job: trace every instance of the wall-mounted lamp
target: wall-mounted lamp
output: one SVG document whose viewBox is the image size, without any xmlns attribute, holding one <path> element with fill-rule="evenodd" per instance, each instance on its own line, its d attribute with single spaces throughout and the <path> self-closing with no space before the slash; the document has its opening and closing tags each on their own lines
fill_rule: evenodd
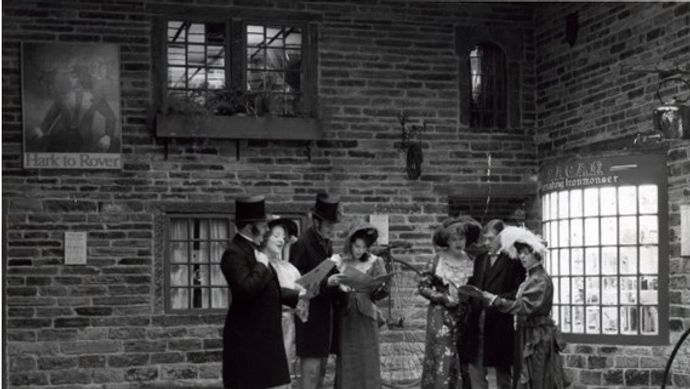
<svg viewBox="0 0 690 389">
<path fill-rule="evenodd" d="M 405 112 L 401 111 L 397 117 L 401 127 L 401 142 L 399 147 L 401 151 L 407 151 L 406 166 L 408 178 L 413 179 L 417 179 L 421 174 L 421 165 L 423 161 L 423 156 L 421 140 L 421 136 L 426 130 L 426 121 L 423 121 L 421 126 L 413 125 L 407 126 L 408 120 L 408 116 Z"/>
<path fill-rule="evenodd" d="M 686 67 L 686 70 L 677 67 L 666 69 L 657 68 L 653 69 L 635 69 L 629 66 L 625 66 L 620 70 L 624 73 L 629 72 L 651 74 L 657 74 L 660 78 L 657 89 L 656 95 L 662 105 L 654 109 L 652 114 L 654 131 L 647 133 L 639 133 L 633 143 L 644 143 L 652 139 L 658 141 L 665 139 L 690 139 L 690 106 L 684 104 L 690 97 L 690 82 L 681 76 L 690 76 L 690 67 Z M 681 83 L 681 91 L 683 86 L 688 89 L 688 95 L 683 98 L 677 95 L 669 102 L 664 101 L 661 96 L 661 89 L 671 83 Z"/>
</svg>

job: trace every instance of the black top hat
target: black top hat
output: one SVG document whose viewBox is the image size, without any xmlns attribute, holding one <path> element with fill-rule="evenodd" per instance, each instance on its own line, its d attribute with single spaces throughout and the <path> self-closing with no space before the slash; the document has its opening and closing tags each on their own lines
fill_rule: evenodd
<svg viewBox="0 0 690 389">
<path fill-rule="evenodd" d="M 331 197 L 327 194 L 323 193 L 319 193 L 316 198 L 316 202 L 312 212 L 314 216 L 322 220 L 333 222 L 339 222 L 339 216 L 338 208 L 339 202 L 337 198 Z"/>
<path fill-rule="evenodd" d="M 273 228 L 273 227 L 278 225 L 283 226 L 287 235 L 290 236 L 298 236 L 298 227 L 297 223 L 293 220 L 287 218 L 283 218 L 277 217 L 277 218 L 270 220 L 268 223 L 269 228 Z"/>
<path fill-rule="evenodd" d="M 265 209 L 265 201 L 263 196 L 252 196 L 250 197 L 245 197 L 236 199 L 235 204 L 235 219 L 236 223 L 243 222 L 251 222 L 266 221 L 267 217 Z"/>
</svg>

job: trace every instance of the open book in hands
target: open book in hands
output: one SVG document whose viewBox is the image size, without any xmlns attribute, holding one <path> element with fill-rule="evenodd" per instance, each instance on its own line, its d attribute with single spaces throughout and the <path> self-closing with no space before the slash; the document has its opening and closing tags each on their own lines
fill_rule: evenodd
<svg viewBox="0 0 690 389">
<path fill-rule="evenodd" d="M 306 294 L 305 298 L 309 299 L 314 297 L 319 294 L 321 282 L 337 264 L 333 261 L 327 259 L 322 261 L 319 265 L 295 281 L 298 284 L 306 289 Z"/>
<path fill-rule="evenodd" d="M 342 285 L 346 285 L 356 291 L 368 292 L 374 290 L 390 280 L 395 275 L 395 271 L 390 273 L 376 277 L 372 277 L 365 273 L 358 270 L 352 266 L 345 266 L 341 273 L 342 277 L 340 281 Z"/>
<path fill-rule="evenodd" d="M 472 285 L 463 285 L 459 287 L 458 288 L 458 293 L 471 297 L 477 298 L 479 299 L 483 299 L 483 294 L 482 290 Z"/>
</svg>

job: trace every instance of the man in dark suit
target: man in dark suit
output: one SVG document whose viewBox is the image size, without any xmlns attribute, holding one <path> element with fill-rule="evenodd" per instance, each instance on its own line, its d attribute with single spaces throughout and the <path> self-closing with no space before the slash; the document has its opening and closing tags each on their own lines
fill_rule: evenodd
<svg viewBox="0 0 690 389">
<path fill-rule="evenodd" d="M 513 358 L 514 334 L 513 319 L 512 315 L 502 313 L 495 309 L 484 305 L 482 300 L 471 298 L 469 310 L 459 343 L 459 355 L 462 363 L 469 363 L 469 372 L 472 389 L 488 389 L 487 367 L 495 367 L 497 386 L 502 389 L 511 389 L 511 367 Z M 469 283 L 483 290 L 489 291 L 501 297 L 513 299 L 519 286 L 525 278 L 525 272 L 519 261 L 512 260 L 508 255 L 500 252 L 500 243 L 498 236 L 505 226 L 500 219 L 493 219 L 487 223 L 482 232 L 485 246 L 489 249 L 475 259 L 473 275 Z"/>
<path fill-rule="evenodd" d="M 308 321 L 296 320 L 296 355 L 300 357 L 301 379 L 301 389 L 316 389 L 322 387 L 325 374 L 327 359 L 332 350 L 333 330 L 333 287 L 338 285 L 339 277 L 334 270 L 324 280 L 321 285 L 321 292 L 309 301 Z M 338 201 L 324 193 L 317 195 L 315 206 L 312 210 L 312 226 L 305 231 L 291 248 L 290 260 L 303 275 L 316 267 L 322 262 L 333 255 L 332 238 L 335 226 L 339 219 L 338 208 Z"/>
<path fill-rule="evenodd" d="M 231 303 L 225 322 L 223 337 L 223 382 L 225 388 L 238 389 L 262 389 L 290 383 L 287 360 L 284 347 L 281 323 L 282 305 L 296 306 L 299 297 L 304 294 L 304 290 L 295 290 L 280 287 L 275 271 L 270 265 L 266 256 L 258 254 L 257 248 L 267 231 L 267 219 L 263 197 L 255 196 L 236 200 L 236 223 L 238 231 L 221 258 L 221 267 L 230 291 Z"/>
</svg>

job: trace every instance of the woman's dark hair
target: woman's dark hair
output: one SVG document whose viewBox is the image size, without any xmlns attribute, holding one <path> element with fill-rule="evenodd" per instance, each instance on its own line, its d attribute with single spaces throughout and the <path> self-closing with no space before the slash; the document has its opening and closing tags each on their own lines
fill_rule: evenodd
<svg viewBox="0 0 690 389">
<path fill-rule="evenodd" d="M 513 244 L 519 254 L 522 250 L 526 250 L 533 255 L 537 260 L 541 262 L 543 259 L 540 253 L 534 251 L 532 247 L 529 245 L 525 243 L 520 242 L 516 242 Z"/>
<path fill-rule="evenodd" d="M 469 247 L 478 241 L 481 231 L 481 227 L 478 223 L 474 222 L 468 218 L 464 219 L 461 218 L 444 222 L 435 232 L 432 238 L 433 245 L 447 249 L 449 240 L 453 237 L 456 236 L 464 238 L 466 247 Z"/>
<path fill-rule="evenodd" d="M 492 219 L 485 225 L 483 229 L 483 233 L 487 233 L 491 231 L 496 232 L 494 233 L 499 234 L 505 227 L 505 226 L 504 222 L 500 219 Z"/>
<path fill-rule="evenodd" d="M 378 231 L 375 229 L 370 229 L 368 228 L 359 230 L 352 234 L 349 240 L 350 247 L 357 239 L 362 239 L 368 249 L 375 243 L 378 238 Z M 369 253 L 365 252 L 363 256 L 357 259 L 363 262 L 367 261 L 369 258 Z"/>
</svg>

